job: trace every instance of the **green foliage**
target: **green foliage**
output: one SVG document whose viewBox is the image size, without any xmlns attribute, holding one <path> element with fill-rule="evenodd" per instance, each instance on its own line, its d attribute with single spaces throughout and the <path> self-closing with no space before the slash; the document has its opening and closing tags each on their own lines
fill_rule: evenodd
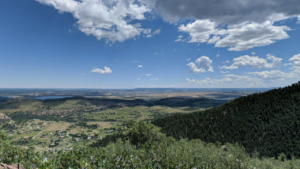
<svg viewBox="0 0 300 169">
<path fill-rule="evenodd" d="M 265 158 L 262 160 L 246 156 L 242 148 L 237 145 L 225 144 L 230 148 L 226 152 L 217 147 L 206 144 L 200 140 L 193 140 L 189 141 L 185 139 L 177 141 L 167 139 L 152 145 L 151 149 L 137 148 L 128 141 L 123 142 L 119 139 L 116 143 L 110 144 L 106 147 L 102 148 L 82 147 L 76 147 L 71 151 L 67 152 L 59 151 L 56 153 L 35 153 L 33 149 L 24 149 L 12 146 L 4 147 L 0 144 L 0 162 L 8 164 L 16 163 L 20 163 L 26 167 L 24 168 L 54 169 L 77 168 L 85 169 L 102 168 L 136 168 L 140 169 L 149 168 L 178 168 L 185 169 L 196 168 L 227 169 L 253 168 L 255 167 L 261 169 L 271 168 L 274 169 L 297 168 L 300 164 L 300 160 L 292 160 L 283 162 L 279 160 Z"/>
<path fill-rule="evenodd" d="M 107 145 L 112 142 L 116 142 L 119 138 L 120 139 L 124 141 L 129 141 L 130 143 L 138 148 L 142 146 L 143 147 L 151 147 L 151 146 L 154 142 L 158 142 L 161 141 L 166 138 L 165 134 L 162 134 L 159 127 L 157 127 L 150 123 L 147 123 L 141 120 L 135 121 L 136 120 L 131 120 L 129 121 L 128 121 L 124 130 L 122 133 L 113 133 L 115 134 L 105 136 L 104 138 L 99 140 L 95 143 L 90 146 L 95 147 L 103 147 L 107 146 Z"/>
<path fill-rule="evenodd" d="M 9 143 L 7 134 L 4 130 L 0 130 L 0 145 L 8 145 Z"/>
<path fill-rule="evenodd" d="M 123 134 L 124 134 L 124 138 L 125 140 L 129 140 L 131 144 L 135 145 L 135 146 L 139 147 L 147 143 L 148 146 L 151 146 L 152 143 L 158 141 L 160 141 L 166 137 L 165 135 L 160 132 L 160 128 L 157 127 L 150 123 L 148 123 L 148 124 L 141 120 L 137 121 L 134 121 L 132 120 L 128 122 L 125 130 Z"/>
<path fill-rule="evenodd" d="M 244 147 L 247 153 L 252 154 L 256 150 L 260 157 L 278 157 L 280 153 L 284 153 L 287 159 L 291 159 L 293 156 L 299 158 L 300 154 L 300 82 L 284 88 L 275 89 L 262 93 L 256 93 L 251 95 L 238 98 L 220 106 L 212 108 L 203 112 L 198 112 L 186 114 L 179 114 L 154 120 L 153 124 L 162 128 L 162 132 L 169 136 L 173 137 L 178 140 L 181 138 L 196 139 L 198 138 L 207 142 L 217 143 L 217 141 L 223 144 L 227 142 L 232 143 L 236 142 Z"/>
<path fill-rule="evenodd" d="M 283 161 L 283 162 L 286 161 L 286 155 L 283 153 L 282 153 L 278 156 L 278 160 Z"/>
<path fill-rule="evenodd" d="M 8 123 L 5 123 L 1 128 L 1 129 L 12 130 L 16 129 L 15 125 L 12 125 Z"/>
<path fill-rule="evenodd" d="M 94 147 L 105 147 L 111 143 L 113 143 L 117 141 L 118 139 L 122 139 L 123 141 L 124 135 L 121 133 L 113 133 L 115 134 L 105 136 L 104 138 L 98 140 L 94 143 L 89 146 Z"/>
</svg>

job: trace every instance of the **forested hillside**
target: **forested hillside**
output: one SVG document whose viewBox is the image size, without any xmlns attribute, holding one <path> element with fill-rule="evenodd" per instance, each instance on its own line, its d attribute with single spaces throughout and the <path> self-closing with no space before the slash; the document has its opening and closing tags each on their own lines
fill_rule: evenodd
<svg viewBox="0 0 300 169">
<path fill-rule="evenodd" d="M 263 156 L 273 157 L 283 153 L 289 158 L 293 156 L 300 158 L 300 82 L 299 82 L 286 87 L 275 89 L 261 93 L 256 93 L 251 95 L 238 98 L 222 105 L 202 112 L 198 112 L 187 114 L 178 114 L 153 121 L 154 124 L 162 128 L 162 132 L 177 139 L 183 138 L 196 139 L 198 138 L 204 141 L 209 142 L 234 143 L 236 142 L 244 146 L 247 152 L 254 152 L 255 148 Z"/>
</svg>

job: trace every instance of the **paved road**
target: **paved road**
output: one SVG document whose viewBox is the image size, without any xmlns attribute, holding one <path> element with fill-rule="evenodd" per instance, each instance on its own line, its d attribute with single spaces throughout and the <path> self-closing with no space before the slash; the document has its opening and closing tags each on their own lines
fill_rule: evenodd
<svg viewBox="0 0 300 169">
<path fill-rule="evenodd" d="M 69 144 L 70 147 L 72 144 L 73 143 L 66 142 L 64 138 L 63 141 L 64 142 Z M 66 136 L 70 138 L 72 137 L 69 136 L 69 132 L 68 130 Z"/>
<path fill-rule="evenodd" d="M 31 129 L 33 129 L 29 126 L 33 123 L 30 123 L 26 126 Z"/>
<path fill-rule="evenodd" d="M 31 138 L 34 139 L 36 139 L 34 138 L 43 132 L 44 131 L 40 131 L 38 134 Z"/>
</svg>

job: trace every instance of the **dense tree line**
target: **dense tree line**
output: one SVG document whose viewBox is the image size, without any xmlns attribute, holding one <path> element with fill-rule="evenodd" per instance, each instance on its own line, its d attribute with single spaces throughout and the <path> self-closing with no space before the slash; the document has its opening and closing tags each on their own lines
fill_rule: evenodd
<svg viewBox="0 0 300 169">
<path fill-rule="evenodd" d="M 141 120 L 139 121 L 137 121 L 131 120 L 127 122 L 125 126 L 126 126 L 122 132 L 118 132 L 111 135 L 108 135 L 103 138 L 92 144 L 90 145 L 93 147 L 104 147 L 111 143 L 113 143 L 120 139 L 124 141 L 126 140 L 131 141 L 129 142 L 135 146 L 140 147 L 143 145 L 150 146 L 154 142 L 155 142 L 163 140 L 164 137 L 165 139 L 165 135 L 160 132 L 160 128 L 157 127 L 151 123 L 145 122 Z M 170 139 L 174 139 L 172 138 L 167 138 Z M 113 129 L 115 128 L 111 128 L 109 129 Z"/>
<path fill-rule="evenodd" d="M 77 125 L 76 126 L 86 127 L 87 128 L 92 129 L 96 129 L 100 127 L 98 126 L 100 125 L 96 124 L 87 125 L 87 122 L 79 122 L 75 124 Z"/>
<path fill-rule="evenodd" d="M 108 135 L 104 137 L 103 138 L 98 140 L 94 143 L 89 146 L 93 147 L 105 147 L 111 143 L 115 143 L 118 139 L 122 139 L 122 140 L 124 139 L 124 135 L 123 134 L 118 132 L 119 133 L 115 133 L 111 135 Z"/>
<path fill-rule="evenodd" d="M 255 148 L 261 155 L 270 157 L 277 156 L 281 153 L 285 153 L 289 159 L 293 156 L 300 158 L 300 82 L 299 82 L 283 88 L 273 89 L 269 91 L 261 93 L 257 93 L 247 96 L 240 97 L 222 105 L 202 112 L 198 112 L 187 114 L 178 114 L 171 116 L 157 119 L 152 123 L 162 128 L 162 132 L 177 139 L 183 138 L 196 139 L 198 138 L 204 141 L 211 142 L 232 143 L 236 142 L 245 147 L 247 152 L 254 152 Z"/>
<path fill-rule="evenodd" d="M 204 108 L 215 107 L 225 103 L 229 101 L 227 100 L 219 100 L 203 98 L 188 98 L 178 97 L 174 97 L 172 98 L 166 98 L 155 101 L 153 101 L 153 106 L 156 105 L 166 106 L 171 107 L 199 107 L 199 103 L 201 103 L 201 108 Z"/>
</svg>

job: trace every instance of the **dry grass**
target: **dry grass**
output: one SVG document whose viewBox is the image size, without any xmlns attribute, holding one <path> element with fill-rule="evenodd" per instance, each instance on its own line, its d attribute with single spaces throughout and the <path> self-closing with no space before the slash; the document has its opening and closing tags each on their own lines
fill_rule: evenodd
<svg viewBox="0 0 300 169">
<path fill-rule="evenodd" d="M 79 104 L 78 103 L 82 100 L 68 100 L 59 105 L 52 107 L 52 109 L 62 109 L 76 107 L 83 107 L 83 105 Z"/>
<path fill-rule="evenodd" d="M 32 122 L 35 123 L 40 123 L 42 121 L 38 119 L 36 119 Z"/>
<path fill-rule="evenodd" d="M 4 109 L 0 110 L 0 113 L 3 113 L 8 115 L 14 113 L 14 112 L 18 112 L 22 111 L 21 112 L 31 111 L 35 111 L 39 108 L 37 107 L 43 107 L 43 104 L 42 103 L 37 101 L 38 102 L 33 102 L 19 105 L 18 108 L 14 108 L 16 109 L 12 108 Z"/>
<path fill-rule="evenodd" d="M 68 126 L 72 125 L 71 124 L 67 122 L 60 122 L 58 123 L 53 123 L 48 126 L 44 131 L 53 131 L 62 130 L 66 130 Z"/>
<path fill-rule="evenodd" d="M 84 129 L 77 127 L 79 128 L 75 127 L 77 128 L 74 128 L 70 130 L 70 134 L 83 133 L 84 132 L 85 133 L 89 133 L 87 132 L 88 130 L 89 129 Z M 94 131 L 93 129 L 91 133 L 95 133 L 95 134 L 99 133 L 99 130 L 98 129 L 94 129 Z"/>
<path fill-rule="evenodd" d="M 70 134 L 82 133 L 81 132 L 83 131 L 80 129 L 74 128 L 70 130 Z"/>
</svg>

